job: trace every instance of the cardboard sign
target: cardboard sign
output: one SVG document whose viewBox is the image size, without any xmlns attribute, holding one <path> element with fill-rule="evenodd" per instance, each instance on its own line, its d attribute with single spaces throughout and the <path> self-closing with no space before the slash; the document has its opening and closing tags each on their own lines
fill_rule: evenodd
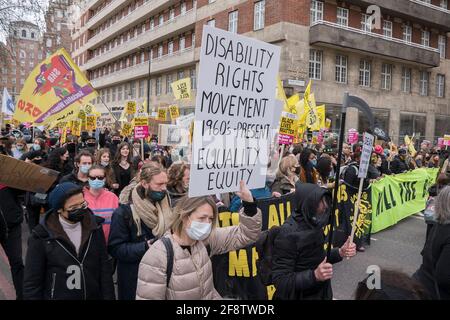
<svg viewBox="0 0 450 320">
<path fill-rule="evenodd" d="M 197 93 L 196 98 L 195 120 L 190 179 L 189 196 L 192 197 L 238 191 L 240 182 L 244 180 L 250 189 L 264 187 L 266 178 L 271 131 L 275 106 L 277 80 L 275 76 L 279 72 L 280 47 L 205 25 L 203 30 Z"/>
<path fill-rule="evenodd" d="M 185 128 L 189 128 L 189 127 L 195 119 L 195 114 L 193 113 L 177 118 L 176 121 L 177 126 Z"/>
<path fill-rule="evenodd" d="M 8 156 L 0 155 L 0 183 L 16 189 L 39 193 L 46 193 L 58 177 L 59 172 L 39 166 L 35 164 L 22 161 Z"/>
<path fill-rule="evenodd" d="M 368 167 L 370 163 L 371 159 L 372 149 L 373 151 L 374 136 L 370 134 L 366 133 L 364 133 L 363 144 L 362 152 L 359 169 L 358 176 L 358 178 L 365 178 L 367 175 Z"/>
<path fill-rule="evenodd" d="M 181 79 L 172 83 L 171 86 L 176 100 L 189 99 L 191 98 L 191 81 L 190 77 L 182 79 Z"/>
<path fill-rule="evenodd" d="M 97 125 L 97 117 L 94 115 L 88 115 L 86 118 L 86 130 L 90 132 L 94 131 L 96 129 Z"/>
<path fill-rule="evenodd" d="M 172 120 L 176 120 L 180 116 L 179 109 L 177 105 L 172 105 L 169 107 L 170 115 Z"/>
<path fill-rule="evenodd" d="M 158 144 L 164 146 L 175 146 L 184 147 L 189 145 L 189 128 L 184 128 L 174 125 L 160 124 L 158 130 Z"/>
<path fill-rule="evenodd" d="M 123 136 L 127 136 L 131 135 L 132 131 L 132 124 L 127 122 L 124 122 L 122 128 L 121 133 Z"/>
<path fill-rule="evenodd" d="M 134 101 L 127 101 L 125 108 L 125 112 L 126 114 L 130 114 L 134 115 L 136 112 L 136 102 Z"/>
</svg>

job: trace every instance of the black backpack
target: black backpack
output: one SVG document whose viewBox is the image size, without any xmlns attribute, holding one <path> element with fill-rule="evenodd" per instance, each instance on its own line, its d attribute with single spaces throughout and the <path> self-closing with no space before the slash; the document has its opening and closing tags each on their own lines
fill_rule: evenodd
<svg viewBox="0 0 450 320">
<path fill-rule="evenodd" d="M 273 284 L 272 275 L 272 267 L 273 249 L 275 240 L 277 236 L 281 229 L 281 227 L 277 226 L 273 226 L 271 229 L 263 231 L 259 237 L 256 242 L 256 248 L 258 255 L 258 259 L 256 262 L 259 277 L 264 285 L 268 286 Z"/>
</svg>

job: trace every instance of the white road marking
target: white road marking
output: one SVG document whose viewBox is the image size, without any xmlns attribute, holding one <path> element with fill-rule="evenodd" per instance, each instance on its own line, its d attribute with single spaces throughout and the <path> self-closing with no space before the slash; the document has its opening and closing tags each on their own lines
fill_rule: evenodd
<svg viewBox="0 0 450 320">
<path fill-rule="evenodd" d="M 377 241 L 379 240 L 371 237 L 370 239 L 373 241 Z"/>
</svg>

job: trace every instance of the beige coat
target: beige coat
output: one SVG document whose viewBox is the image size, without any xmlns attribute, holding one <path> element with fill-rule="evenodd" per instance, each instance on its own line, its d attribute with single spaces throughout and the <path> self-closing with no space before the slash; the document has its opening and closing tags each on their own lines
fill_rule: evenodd
<svg viewBox="0 0 450 320">
<path fill-rule="evenodd" d="M 258 212 L 254 217 L 249 217 L 240 212 L 239 217 L 240 225 L 222 228 L 214 228 L 208 238 L 203 241 L 196 241 L 191 248 L 192 255 L 187 249 L 182 249 L 169 232 L 164 235 L 171 239 L 174 250 L 174 259 L 173 270 L 168 288 L 166 288 L 166 276 L 167 258 L 165 246 L 159 239 L 148 250 L 141 261 L 139 268 L 136 298 L 138 300 L 201 300 L 222 299 L 214 287 L 211 261 L 205 246 L 210 245 L 211 255 L 217 255 L 242 248 L 256 241 L 261 231 L 262 219 L 261 212 L 258 208 Z"/>
</svg>

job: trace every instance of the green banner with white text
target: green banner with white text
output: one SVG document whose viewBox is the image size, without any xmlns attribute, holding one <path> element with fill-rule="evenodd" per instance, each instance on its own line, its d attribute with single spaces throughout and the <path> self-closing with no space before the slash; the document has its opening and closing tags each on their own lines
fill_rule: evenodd
<svg viewBox="0 0 450 320">
<path fill-rule="evenodd" d="M 435 168 L 428 169 L 422 168 L 405 173 L 396 175 L 389 175 L 371 185 L 372 191 L 372 233 L 378 232 L 396 224 L 401 220 L 409 216 L 424 210 L 428 196 L 428 190 L 435 182 L 439 169 Z"/>
</svg>

